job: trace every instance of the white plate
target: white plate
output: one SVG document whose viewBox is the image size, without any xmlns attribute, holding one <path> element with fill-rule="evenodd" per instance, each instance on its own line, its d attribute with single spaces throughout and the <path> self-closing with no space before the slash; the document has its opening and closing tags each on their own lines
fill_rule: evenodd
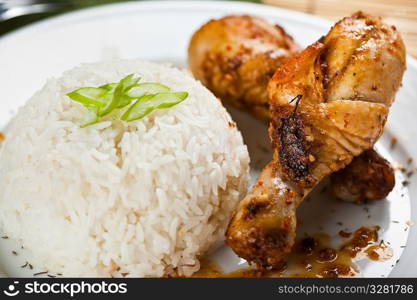
<svg viewBox="0 0 417 300">
<path fill-rule="evenodd" d="M 163 61 L 185 66 L 188 42 L 193 32 L 207 20 L 229 14 L 254 14 L 283 26 L 302 45 L 308 45 L 327 32 L 331 23 L 312 16 L 268 6 L 231 2 L 171 2 L 134 2 L 98 7 L 56 17 L 19 30 L 0 39 L 0 81 L 1 85 L 0 128 L 4 127 L 19 107 L 52 76 L 58 76 L 65 70 L 82 63 L 117 57 L 124 58 L 139 58 L 156 61 Z M 398 171 L 396 188 L 386 200 L 368 205 L 370 218 L 361 206 L 337 202 L 322 195 L 300 206 L 299 215 L 303 222 L 298 232 L 316 233 L 322 228 L 335 238 L 340 229 L 347 228 L 353 230 L 365 225 L 381 225 L 381 238 L 390 242 L 394 252 L 393 258 L 385 262 L 361 261 L 362 275 L 367 277 L 394 276 L 417 276 L 417 261 L 414 256 L 417 251 L 417 230 L 412 227 L 405 231 L 407 220 L 417 220 L 417 203 L 410 204 L 410 198 L 417 198 L 417 181 L 413 176 L 407 189 L 401 186 L 403 176 Z M 390 160 L 403 164 L 417 152 L 416 130 L 417 98 L 417 62 L 408 57 L 408 69 L 404 78 L 403 86 L 392 109 L 384 135 L 378 145 L 379 151 Z M 244 113 L 232 110 L 232 114 L 243 133 L 251 153 L 253 181 L 261 167 L 269 160 L 271 154 L 260 149 L 269 147 L 265 126 Z M 38 270 L 29 271 L 18 267 L 24 264 L 24 253 L 14 241 L 0 240 L 0 267 L 8 276 L 30 276 Z M 227 272 L 238 268 L 243 262 L 224 246 L 214 254 L 214 258 Z M 389 139 L 394 136 L 399 140 L 395 150 L 389 150 Z M 18 250 L 19 256 L 11 255 L 11 250 Z M 336 222 L 343 222 L 343 227 L 338 226 Z M 407 244 L 405 249 L 400 246 Z"/>
</svg>

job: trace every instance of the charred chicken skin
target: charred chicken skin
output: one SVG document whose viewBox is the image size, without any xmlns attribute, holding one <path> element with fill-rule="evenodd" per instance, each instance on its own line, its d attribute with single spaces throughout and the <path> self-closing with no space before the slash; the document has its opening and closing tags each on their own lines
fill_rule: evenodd
<svg viewBox="0 0 417 300">
<path fill-rule="evenodd" d="M 338 22 L 324 38 L 310 46 L 287 62 L 276 71 L 268 86 L 271 116 L 269 132 L 274 152 L 273 160 L 263 171 L 256 185 L 240 203 L 229 225 L 226 235 L 226 241 L 238 255 L 263 268 L 275 268 L 280 267 L 284 258 L 291 250 L 295 240 L 296 224 L 296 208 L 300 203 L 324 177 L 344 168 L 356 157 L 371 149 L 382 133 L 390 106 L 400 85 L 405 68 L 405 48 L 399 33 L 392 27 L 385 24 L 378 18 L 359 12 Z"/>
<path fill-rule="evenodd" d="M 267 85 L 278 67 L 282 66 L 287 60 L 296 54 L 299 49 L 295 42 L 280 26 L 271 24 L 259 18 L 245 15 L 243 16 L 229 16 L 209 22 L 200 28 L 192 37 L 189 48 L 189 65 L 193 75 L 222 100 L 239 108 L 244 109 L 263 121 L 270 122 L 269 101 L 267 94 Z M 355 168 L 348 168 L 343 172 L 339 172 L 332 176 L 332 190 L 337 198 L 347 201 L 354 201 L 358 203 L 362 200 L 375 200 L 365 189 L 356 189 L 357 184 L 364 187 L 364 183 L 368 180 L 369 176 L 366 172 L 363 178 L 358 170 L 371 170 L 367 167 L 378 166 L 379 174 L 386 176 L 377 181 L 368 181 L 368 188 L 374 191 L 373 196 L 378 195 L 382 199 L 388 195 L 393 186 L 387 185 L 383 188 L 376 184 L 383 182 L 391 182 L 394 177 L 394 172 L 389 163 L 379 164 L 384 160 L 375 151 L 365 160 L 360 159 L 354 164 Z M 332 34 L 347 35 L 351 33 L 345 27 Z M 334 50 L 334 56 L 338 55 L 339 48 Z M 352 34 L 361 34 L 356 28 Z M 333 68 L 329 73 L 338 72 Z M 350 180 L 343 180 L 343 175 Z M 384 191 L 379 193 L 374 192 L 378 190 Z"/>
</svg>

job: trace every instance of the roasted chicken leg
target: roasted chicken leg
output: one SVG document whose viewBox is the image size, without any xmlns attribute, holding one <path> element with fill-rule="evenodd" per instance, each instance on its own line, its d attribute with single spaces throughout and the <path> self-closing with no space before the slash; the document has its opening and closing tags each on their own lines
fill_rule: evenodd
<svg viewBox="0 0 417 300">
<path fill-rule="evenodd" d="M 259 18 L 244 15 L 242 16 L 229 16 L 210 21 L 204 25 L 192 36 L 189 47 L 188 63 L 193 75 L 199 80 L 219 98 L 241 109 L 247 109 L 263 120 L 269 120 L 269 107 L 266 87 L 270 79 L 278 67 L 295 54 L 299 49 L 291 37 L 280 26 L 271 24 Z"/>
<path fill-rule="evenodd" d="M 405 47 L 399 34 L 394 27 L 386 25 L 378 18 L 359 12 L 338 22 L 324 38 L 310 46 L 287 62 L 276 71 L 268 86 L 271 115 L 269 134 L 273 145 L 274 153 L 273 161 L 264 169 L 252 191 L 241 202 L 229 225 L 226 235 L 226 241 L 238 255 L 263 268 L 278 268 L 294 244 L 296 227 L 296 209 L 305 196 L 325 177 L 345 167 L 356 157 L 371 148 L 382 133 L 390 106 L 400 85 L 405 68 Z"/>
<path fill-rule="evenodd" d="M 212 20 L 200 28 L 192 37 L 189 48 L 189 65 L 193 75 L 224 101 L 247 111 L 266 122 L 270 122 L 269 101 L 267 95 L 267 84 L 277 68 L 297 53 L 299 48 L 290 36 L 279 26 L 271 24 L 259 18 L 245 15 L 246 16 L 229 16 L 216 20 Z M 389 163 L 372 150 L 368 150 L 369 154 L 366 159 L 354 159 L 353 168 L 348 168 L 343 172 L 337 172 L 331 176 L 332 190 L 337 198 L 347 201 L 353 201 L 359 203 L 365 200 L 375 200 L 376 195 L 381 199 L 387 196 L 394 186 L 394 172 Z M 369 174 L 377 171 L 384 176 L 377 181 L 373 180 L 369 181 Z M 341 28 L 338 33 L 349 34 L 347 28 Z M 364 187 L 367 182 L 367 189 L 357 189 L 358 185 Z M 382 189 L 380 183 L 386 183 Z M 344 181 L 343 176 L 349 179 Z M 362 176 L 361 171 L 365 172 Z"/>
</svg>

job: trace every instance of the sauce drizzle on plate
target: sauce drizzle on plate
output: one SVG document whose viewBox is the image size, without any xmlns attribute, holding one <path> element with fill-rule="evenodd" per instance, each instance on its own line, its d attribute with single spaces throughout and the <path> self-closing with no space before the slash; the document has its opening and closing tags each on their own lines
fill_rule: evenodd
<svg viewBox="0 0 417 300">
<path fill-rule="evenodd" d="M 219 265 L 208 259 L 201 259 L 201 269 L 192 277 L 239 277 L 252 278 L 275 277 L 352 277 L 359 275 L 359 270 L 354 261 L 359 255 L 364 255 L 372 260 L 385 260 L 392 257 L 392 249 L 383 242 L 377 243 L 379 226 L 360 227 L 355 232 L 345 236 L 352 237 L 342 244 L 339 248 L 335 249 L 330 246 L 330 236 L 324 233 L 320 233 L 310 236 L 306 236 L 296 242 L 292 252 L 279 270 L 262 270 L 250 267 L 237 270 L 230 273 L 224 273 Z"/>
</svg>

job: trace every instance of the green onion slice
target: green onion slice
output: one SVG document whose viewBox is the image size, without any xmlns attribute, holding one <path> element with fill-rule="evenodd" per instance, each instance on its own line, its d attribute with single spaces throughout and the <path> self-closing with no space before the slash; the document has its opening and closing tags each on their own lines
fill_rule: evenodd
<svg viewBox="0 0 417 300">
<path fill-rule="evenodd" d="M 99 108 L 94 106 L 86 106 L 86 107 L 88 110 L 88 112 L 84 121 L 82 125 L 79 126 L 82 128 L 95 124 L 98 120 L 98 116 Z"/>
<path fill-rule="evenodd" d="M 139 83 L 140 77 L 135 78 L 133 73 L 121 79 L 118 83 L 110 83 L 97 87 L 83 87 L 66 94 L 73 100 L 83 104 L 88 111 L 86 118 L 81 127 L 83 128 L 99 122 L 100 117 L 115 112 L 111 118 L 113 120 L 120 119 L 128 122 L 140 119 L 155 110 L 167 108 L 171 107 L 185 100 L 188 96 L 188 92 L 171 92 L 169 87 L 156 82 L 151 82 Z M 129 106 L 120 118 L 121 109 L 127 106 Z"/>
<path fill-rule="evenodd" d="M 107 90 L 107 94 L 106 97 L 107 97 L 111 100 L 118 85 L 118 83 L 110 83 L 99 87 Z M 130 97 L 128 94 L 124 94 L 126 95 L 123 95 L 118 104 L 117 108 L 122 108 L 125 106 L 129 105 L 134 98 Z"/>
<path fill-rule="evenodd" d="M 99 112 L 99 116 L 103 116 L 106 115 L 111 112 L 116 108 L 121 107 L 128 105 L 130 101 L 126 104 L 124 104 L 125 100 L 125 95 L 129 90 L 135 86 L 140 79 L 139 77 L 135 78 L 134 79 L 134 74 L 130 74 L 121 80 L 120 81 L 114 90 L 114 92 L 111 98 L 111 101 Z"/>
<path fill-rule="evenodd" d="M 162 84 L 150 82 L 148 83 L 144 83 L 136 84 L 123 96 L 119 102 L 118 108 L 122 108 L 130 104 L 132 101 L 141 97 L 148 94 L 154 94 L 162 92 L 167 92 L 171 89 L 170 88 Z"/>
<path fill-rule="evenodd" d="M 155 94 L 165 92 L 169 92 L 170 88 L 162 84 L 153 82 L 147 82 L 145 83 L 141 83 L 136 85 L 127 93 L 129 97 L 135 98 L 139 98 L 145 95 L 150 94 Z"/>
<path fill-rule="evenodd" d="M 100 88 L 105 90 L 109 93 L 113 94 L 118 84 L 119 83 L 110 83 L 108 84 L 107 84 L 100 86 Z"/>
<path fill-rule="evenodd" d="M 69 97 L 73 100 L 83 104 L 83 105 L 87 106 L 91 106 L 102 107 L 106 106 L 105 98 L 103 97 L 107 92 L 107 91 L 101 88 L 89 87 L 83 87 L 69 93 L 66 95 Z"/>
<path fill-rule="evenodd" d="M 140 98 L 122 115 L 121 120 L 129 122 L 140 119 L 153 111 L 157 109 L 162 109 L 171 107 L 185 100 L 188 96 L 188 92 L 161 92 L 163 93 L 145 95 Z"/>
</svg>

